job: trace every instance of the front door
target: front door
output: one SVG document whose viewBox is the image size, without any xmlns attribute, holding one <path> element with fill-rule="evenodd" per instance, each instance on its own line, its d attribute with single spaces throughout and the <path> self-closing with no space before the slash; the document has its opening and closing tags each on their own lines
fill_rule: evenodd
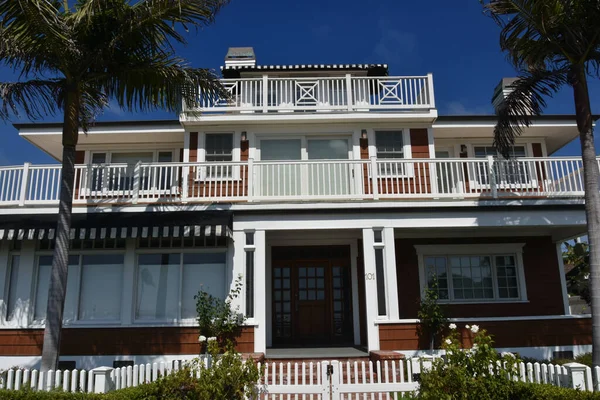
<svg viewBox="0 0 600 400">
<path fill-rule="evenodd" d="M 350 272 L 349 259 L 336 257 L 328 258 L 310 259 L 310 250 L 306 248 L 305 259 L 286 260 L 273 258 L 273 309 L 273 342 L 275 346 L 308 346 L 343 345 L 353 344 Z"/>
</svg>

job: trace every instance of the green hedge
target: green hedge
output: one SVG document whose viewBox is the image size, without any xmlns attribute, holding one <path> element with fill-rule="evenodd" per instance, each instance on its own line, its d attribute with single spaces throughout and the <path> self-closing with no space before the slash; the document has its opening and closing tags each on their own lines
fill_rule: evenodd
<svg viewBox="0 0 600 400">
<path fill-rule="evenodd" d="M 512 392 L 511 400 L 600 400 L 600 392 L 595 393 L 553 386 L 549 385 L 516 383 Z"/>
</svg>

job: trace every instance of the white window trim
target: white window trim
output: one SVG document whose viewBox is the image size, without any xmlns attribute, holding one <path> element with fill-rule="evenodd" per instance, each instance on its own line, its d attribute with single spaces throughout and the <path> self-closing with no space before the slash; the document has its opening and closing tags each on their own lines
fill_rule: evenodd
<svg viewBox="0 0 600 400">
<path fill-rule="evenodd" d="M 197 150 L 197 163 L 207 163 L 206 158 L 206 134 L 225 134 L 232 135 L 233 144 L 232 149 L 232 177 L 208 177 L 207 174 L 206 169 L 201 167 L 197 168 L 196 175 L 196 181 L 220 181 L 222 182 L 236 180 L 240 180 L 240 170 L 239 166 L 233 163 L 239 163 L 241 160 L 241 149 L 240 145 L 241 141 L 241 131 L 198 131 Z"/>
<path fill-rule="evenodd" d="M 85 164 L 92 164 L 93 154 L 106 154 L 106 159 L 105 164 L 111 164 L 112 155 L 115 153 L 153 153 L 153 163 L 158 163 L 158 154 L 165 152 L 172 152 L 172 162 L 180 162 L 180 149 L 171 148 L 157 149 L 147 149 L 147 150 L 139 148 L 133 149 L 128 149 L 124 148 L 122 149 L 96 150 L 88 150 L 85 152 L 84 161 Z"/>
<path fill-rule="evenodd" d="M 378 128 L 376 129 L 372 129 L 368 131 L 369 151 L 370 157 L 377 157 L 377 148 L 376 137 L 378 132 L 402 131 L 403 141 L 403 156 L 402 160 L 412 160 L 412 146 L 410 138 L 410 128 Z M 380 177 L 385 178 L 410 178 L 414 177 L 414 165 L 410 162 L 406 162 L 406 174 L 387 174 L 379 173 Z M 384 162 L 391 159 L 377 158 L 378 161 Z"/>
<path fill-rule="evenodd" d="M 445 255 L 487 255 L 491 256 L 500 255 L 515 255 L 516 259 L 519 298 L 511 299 L 501 299 L 497 298 L 497 277 L 495 267 L 493 271 L 494 293 L 495 299 L 453 300 L 439 300 L 440 303 L 449 304 L 460 304 L 513 303 L 528 302 L 524 270 L 523 257 L 523 248 L 526 243 L 499 243 L 495 244 L 471 244 L 449 245 L 414 245 L 418 258 L 420 290 L 421 295 L 423 298 L 427 286 L 427 282 L 424 259 L 426 256 Z M 448 290 L 451 290 L 450 284 Z"/>
<path fill-rule="evenodd" d="M 122 312 L 119 308 L 119 316 L 117 319 L 89 320 L 83 320 L 79 319 L 79 314 L 81 291 L 81 282 L 83 275 L 83 269 L 82 260 L 84 255 L 103 255 L 107 254 L 116 255 L 123 255 L 123 267 L 122 274 L 124 273 L 125 265 L 126 249 L 122 249 L 86 250 L 79 250 L 71 251 L 69 256 L 77 256 L 79 261 L 76 267 L 77 271 L 76 281 L 76 285 L 74 289 L 75 294 L 74 303 L 74 319 L 70 321 L 65 322 L 63 317 L 63 324 L 68 326 L 73 325 L 86 325 L 95 326 L 121 324 L 122 318 Z M 30 307 L 31 327 L 41 327 L 45 326 L 45 319 L 34 319 L 35 313 L 35 307 L 37 299 L 37 294 L 39 271 L 39 256 L 52 256 L 54 251 L 48 250 L 35 251 L 35 256 L 34 275 L 32 279 L 32 288 L 30 297 L 32 306 Z M 119 303 L 122 304 L 124 291 L 123 287 L 120 294 L 121 298 Z M 68 271 L 71 273 L 74 271 Z"/>
<path fill-rule="evenodd" d="M 140 249 L 135 249 L 135 262 L 133 287 L 132 316 L 132 324 L 135 325 L 147 326 L 149 324 L 175 325 L 188 326 L 197 325 L 196 321 L 196 317 L 192 318 L 181 318 L 182 304 L 181 300 L 183 284 L 183 254 L 216 253 L 224 253 L 226 256 L 223 272 L 223 276 L 226 289 L 227 287 L 228 270 L 229 266 L 227 260 L 228 250 L 226 247 L 206 249 L 208 248 L 185 248 Z M 176 318 L 154 319 L 139 319 L 136 315 L 138 288 L 139 254 L 180 254 L 178 292 L 178 301 L 177 314 Z M 230 293 L 226 290 L 223 296 L 224 298 Z"/>
</svg>

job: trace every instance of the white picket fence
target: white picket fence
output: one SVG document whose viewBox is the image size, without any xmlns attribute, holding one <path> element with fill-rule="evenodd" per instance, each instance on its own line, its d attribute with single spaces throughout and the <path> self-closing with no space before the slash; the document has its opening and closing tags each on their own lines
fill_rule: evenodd
<svg viewBox="0 0 600 400">
<path fill-rule="evenodd" d="M 330 361 L 293 363 L 289 362 L 270 362 L 264 364 L 264 372 L 256 387 L 257 398 L 267 400 L 284 399 L 288 400 L 301 398 L 305 400 L 355 400 L 371 398 L 376 395 L 378 399 L 397 400 L 407 393 L 418 391 L 419 385 L 416 379 L 420 372 L 430 367 L 432 362 L 430 358 L 415 358 L 406 360 L 364 361 Z M 170 364 L 160 363 L 136 365 L 119 368 L 101 367 L 87 371 L 83 370 L 49 371 L 43 375 L 38 370 L 18 369 L 11 369 L 0 373 L 0 389 L 17 390 L 27 387 L 40 391 L 48 391 L 57 389 L 67 392 L 103 393 L 153 382 L 178 370 L 184 366 L 180 360 Z M 551 364 L 520 362 L 513 380 L 536 384 L 548 384 L 556 386 L 574 388 L 585 391 L 600 391 L 600 367 L 592 368 L 576 363 L 571 363 L 560 366 Z"/>
</svg>

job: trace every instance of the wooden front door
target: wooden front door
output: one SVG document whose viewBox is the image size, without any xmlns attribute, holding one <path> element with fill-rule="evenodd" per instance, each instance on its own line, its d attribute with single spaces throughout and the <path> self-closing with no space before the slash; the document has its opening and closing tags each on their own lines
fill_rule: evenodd
<svg viewBox="0 0 600 400">
<path fill-rule="evenodd" d="M 312 259 L 308 258 L 301 260 L 273 260 L 273 345 L 295 346 L 314 345 L 312 346 L 352 344 L 353 340 L 350 273 L 349 258 L 328 258 Z"/>
</svg>

